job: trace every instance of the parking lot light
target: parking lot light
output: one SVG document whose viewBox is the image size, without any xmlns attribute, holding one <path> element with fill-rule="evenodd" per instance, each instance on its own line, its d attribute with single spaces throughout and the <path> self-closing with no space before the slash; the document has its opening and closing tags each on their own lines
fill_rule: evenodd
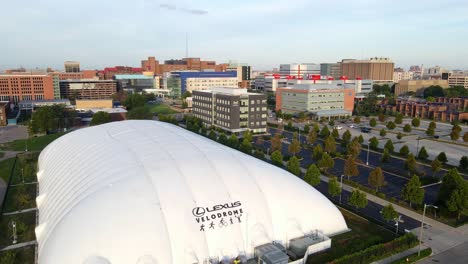
<svg viewBox="0 0 468 264">
<path fill-rule="evenodd" d="M 434 205 L 426 204 L 424 204 L 423 214 L 422 215 L 421 226 L 419 239 L 419 243 L 418 256 L 420 256 L 421 246 L 422 237 L 423 233 L 424 223 L 424 219 L 427 206 L 428 207 L 432 207 L 436 209 L 438 209 L 438 207 Z"/>
</svg>

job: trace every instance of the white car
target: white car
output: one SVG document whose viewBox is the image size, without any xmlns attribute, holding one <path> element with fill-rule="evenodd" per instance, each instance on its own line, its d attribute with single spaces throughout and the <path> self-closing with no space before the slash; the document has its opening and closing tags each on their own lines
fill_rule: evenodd
<svg viewBox="0 0 468 264">
<path fill-rule="evenodd" d="M 344 127 L 338 125 L 334 127 L 335 129 L 340 130 Z"/>
<path fill-rule="evenodd" d="M 358 128 L 358 126 L 354 124 L 352 124 L 351 123 L 350 128 Z"/>
</svg>

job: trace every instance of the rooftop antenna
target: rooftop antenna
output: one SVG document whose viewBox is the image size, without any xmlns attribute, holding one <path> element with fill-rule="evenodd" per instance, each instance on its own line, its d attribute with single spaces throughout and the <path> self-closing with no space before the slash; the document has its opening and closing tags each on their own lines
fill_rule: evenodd
<svg viewBox="0 0 468 264">
<path fill-rule="evenodd" d="M 188 34 L 186 31 L 186 52 L 185 57 L 188 58 Z"/>
</svg>

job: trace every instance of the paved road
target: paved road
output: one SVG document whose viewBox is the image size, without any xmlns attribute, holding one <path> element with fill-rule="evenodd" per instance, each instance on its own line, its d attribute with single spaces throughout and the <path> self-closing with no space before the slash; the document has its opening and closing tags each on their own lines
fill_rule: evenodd
<svg viewBox="0 0 468 264">
<path fill-rule="evenodd" d="M 445 264 L 443 263 L 458 264 L 464 264 L 468 263 L 468 242 L 464 242 L 464 243 L 454 247 L 439 254 L 433 255 L 428 258 L 417 263 L 422 264 L 431 264 L 438 263 Z"/>
</svg>

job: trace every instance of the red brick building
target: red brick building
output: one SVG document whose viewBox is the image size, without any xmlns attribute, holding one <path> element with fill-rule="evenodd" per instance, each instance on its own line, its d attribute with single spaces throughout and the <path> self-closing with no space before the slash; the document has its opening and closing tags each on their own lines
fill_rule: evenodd
<svg viewBox="0 0 468 264">
<path fill-rule="evenodd" d="M 412 117 L 418 117 L 426 119 L 430 119 L 436 121 L 449 121 L 447 122 L 468 120 L 468 112 L 464 112 L 468 107 L 468 98 L 450 98 L 438 97 L 435 102 L 430 102 L 420 99 L 397 99 L 395 105 L 386 104 L 384 100 L 380 106 L 385 112 L 397 112 L 401 113 L 405 116 Z"/>
<path fill-rule="evenodd" d="M 141 74 L 143 70 L 141 69 L 143 68 L 136 68 L 124 66 L 117 66 L 113 67 L 110 67 L 104 68 L 104 70 L 98 72 L 97 74 L 100 80 L 112 80 L 115 75 L 124 74 Z"/>
<path fill-rule="evenodd" d="M 215 61 L 203 61 L 198 58 L 184 58 L 180 60 L 168 60 L 163 63 L 165 64 L 160 64 L 158 60 L 155 59 L 155 57 L 148 57 L 147 61 L 142 59 L 141 64 L 143 71 L 150 71 L 154 73 L 160 75 L 166 72 L 177 71 L 194 70 L 196 71 L 211 70 L 219 72 L 226 71 L 227 64 L 221 64 L 217 65 Z"/>
<path fill-rule="evenodd" d="M 36 74 L 29 75 L 25 74 L 7 74 L 5 75 L 0 75 L 0 101 L 8 101 L 17 103 L 18 101 L 25 100 L 50 100 L 54 99 L 54 91 L 53 78 L 51 75 L 41 74 L 42 75 Z"/>
</svg>

